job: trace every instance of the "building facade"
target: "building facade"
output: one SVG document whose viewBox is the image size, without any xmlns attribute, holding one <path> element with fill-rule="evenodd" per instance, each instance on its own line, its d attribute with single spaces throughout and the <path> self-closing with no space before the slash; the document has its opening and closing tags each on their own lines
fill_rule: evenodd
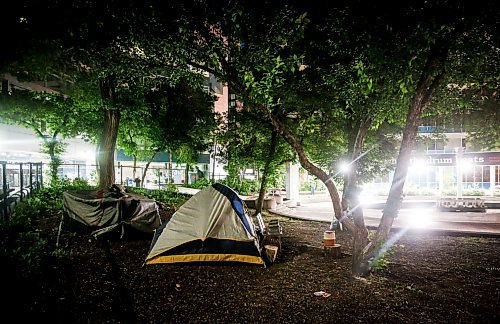
<svg viewBox="0 0 500 324">
<path fill-rule="evenodd" d="M 418 131 L 421 137 L 429 137 L 423 141 L 427 145 L 421 146 L 413 152 L 405 185 L 406 194 L 445 196 L 489 196 L 500 195 L 500 152 L 492 151 L 480 151 L 473 147 L 469 147 L 466 140 L 467 134 L 461 127 L 455 128 L 447 128 L 440 138 L 434 138 L 435 126 L 421 126 Z M 388 174 L 366 185 L 367 189 L 374 190 L 380 194 L 387 193 L 392 182 L 392 174 Z"/>
</svg>

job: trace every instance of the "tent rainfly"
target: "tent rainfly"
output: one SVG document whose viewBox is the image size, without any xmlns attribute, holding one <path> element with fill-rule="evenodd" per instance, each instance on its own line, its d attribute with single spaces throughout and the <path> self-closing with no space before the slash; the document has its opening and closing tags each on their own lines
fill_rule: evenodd
<svg viewBox="0 0 500 324">
<path fill-rule="evenodd" d="M 132 228 L 138 231 L 152 234 L 160 226 L 161 222 L 156 201 L 140 195 L 120 191 L 118 187 L 116 185 L 106 192 L 102 193 L 90 190 L 76 191 L 67 191 L 63 193 L 63 206 L 64 214 L 81 224 L 87 228 L 94 230 L 91 234 L 97 236 L 114 230 L 120 228 L 123 236 L 125 226 Z"/>
<path fill-rule="evenodd" d="M 253 222 L 237 193 L 228 187 L 217 183 L 204 189 L 193 196 L 173 215 L 169 221 L 162 224 L 156 231 L 145 264 L 164 264 L 194 262 L 232 262 L 265 265 L 261 252 L 259 241 Z"/>
</svg>

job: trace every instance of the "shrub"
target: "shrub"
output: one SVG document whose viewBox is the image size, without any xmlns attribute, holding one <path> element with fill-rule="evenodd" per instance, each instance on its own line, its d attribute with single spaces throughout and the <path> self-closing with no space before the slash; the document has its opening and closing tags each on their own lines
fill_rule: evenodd
<svg viewBox="0 0 500 324">
<path fill-rule="evenodd" d="M 8 226 L 4 223 L 1 227 L 1 237 L 0 242 L 2 246 L 0 250 L 0 258 L 4 261 L 23 277 L 29 277 L 31 274 L 40 272 L 40 269 L 44 260 L 48 255 L 48 241 L 38 232 L 29 230 L 21 231 L 16 226 Z"/>
<path fill-rule="evenodd" d="M 201 179 L 197 179 L 194 183 L 185 185 L 187 187 L 197 189 L 203 189 L 208 186 L 212 184 L 212 181 L 209 180 L 205 178 L 199 178 Z"/>
<path fill-rule="evenodd" d="M 171 208 L 176 209 L 186 201 L 188 200 L 190 196 L 179 193 L 176 186 L 172 184 L 172 185 L 167 186 L 166 190 L 156 189 L 151 190 L 143 188 L 130 188 L 129 191 L 137 194 L 142 195 L 160 202 L 166 206 Z"/>
<path fill-rule="evenodd" d="M 485 194 L 485 192 L 481 189 L 471 189 L 467 190 L 464 190 L 463 193 L 464 196 L 484 196 Z"/>
<path fill-rule="evenodd" d="M 390 262 L 389 257 L 396 253 L 397 249 L 400 248 L 404 248 L 404 244 L 400 244 L 398 245 L 393 245 L 384 252 L 382 253 L 374 260 L 373 261 L 371 265 L 371 270 L 374 271 L 378 271 L 383 269 L 387 267 Z M 379 246 L 383 247 L 384 246 L 385 242 L 384 242 Z"/>
<path fill-rule="evenodd" d="M 42 266 L 43 262 L 51 257 L 64 258 L 65 254 L 63 250 L 59 249 L 51 252 L 47 239 L 45 239 L 40 231 L 35 229 L 37 225 L 37 221 L 48 217 L 59 216 L 62 211 L 63 201 L 63 192 L 67 190 L 75 190 L 94 189 L 86 181 L 78 179 L 71 181 L 67 179 L 61 179 L 58 181 L 52 182 L 50 186 L 41 189 L 36 192 L 30 197 L 21 201 L 16 207 L 9 221 L 4 221 L 0 223 L 0 243 L 2 246 L 0 253 L 0 258 L 13 267 L 12 269 L 24 277 L 28 277 L 38 272 Z"/>
<path fill-rule="evenodd" d="M 245 195 L 250 195 L 250 194 L 258 192 L 260 189 L 260 182 L 257 180 L 249 180 L 245 179 L 236 187 L 236 191 L 240 194 Z"/>
</svg>

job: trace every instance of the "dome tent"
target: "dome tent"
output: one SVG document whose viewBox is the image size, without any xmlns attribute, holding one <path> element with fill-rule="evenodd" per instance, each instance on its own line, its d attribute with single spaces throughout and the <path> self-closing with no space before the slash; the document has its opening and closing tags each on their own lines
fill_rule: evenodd
<svg viewBox="0 0 500 324">
<path fill-rule="evenodd" d="M 266 265 L 261 252 L 260 243 L 252 220 L 237 193 L 228 187 L 217 183 L 204 189 L 193 196 L 173 215 L 169 221 L 162 224 L 156 231 L 146 260 L 146 264 L 198 262 L 233 262 Z"/>
</svg>

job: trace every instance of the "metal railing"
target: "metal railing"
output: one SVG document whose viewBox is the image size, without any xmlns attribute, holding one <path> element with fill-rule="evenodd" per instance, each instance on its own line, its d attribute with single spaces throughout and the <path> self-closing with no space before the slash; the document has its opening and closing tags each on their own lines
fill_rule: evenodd
<svg viewBox="0 0 500 324">
<path fill-rule="evenodd" d="M 21 201 L 30 196 L 35 191 L 43 186 L 43 172 L 50 170 L 50 166 L 46 163 L 39 162 L 35 163 L 31 162 L 12 162 L 0 161 L 1 168 L 0 185 L 0 219 L 8 220 L 15 207 Z M 190 171 L 186 172 L 186 168 L 177 168 L 149 167 L 144 183 L 134 181 L 134 174 L 132 166 L 125 166 L 119 164 L 115 166 L 116 179 L 114 183 L 130 186 L 144 187 L 150 189 L 164 189 L 170 184 L 180 185 L 193 183 L 201 177 L 197 171 Z M 73 163 L 63 163 L 58 168 L 58 177 L 62 179 L 66 178 L 71 180 L 77 178 L 85 180 L 92 185 L 97 185 L 97 170 L 96 165 L 81 164 Z M 227 176 L 223 174 L 213 174 L 207 170 L 204 170 L 203 178 L 209 179 L 222 180 Z M 136 178 L 142 179 L 144 168 L 137 165 L 135 173 Z"/>
<path fill-rule="evenodd" d="M 13 163 L 2 161 L 0 163 L 1 175 L 0 208 L 0 220 L 9 220 L 10 215 L 17 204 L 24 199 L 29 197 L 37 190 L 43 186 L 43 165 L 41 162 L 35 163 L 31 162 L 23 163 Z"/>
</svg>

